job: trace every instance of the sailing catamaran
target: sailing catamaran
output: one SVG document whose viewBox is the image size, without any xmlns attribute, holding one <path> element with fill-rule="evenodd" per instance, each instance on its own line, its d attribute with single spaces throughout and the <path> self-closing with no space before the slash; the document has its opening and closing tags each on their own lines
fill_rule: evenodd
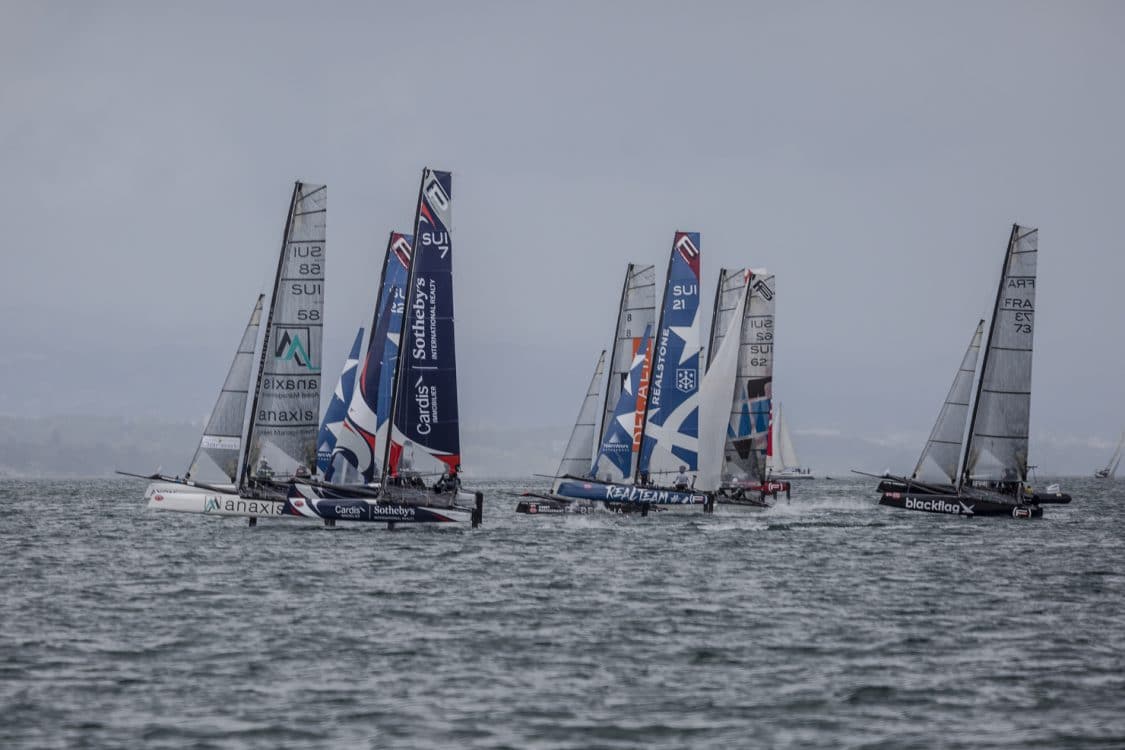
<svg viewBox="0 0 1125 750">
<path fill-rule="evenodd" d="M 1125 446 L 1125 432 L 1123 432 L 1114 452 L 1105 468 L 1095 471 L 1095 478 L 1106 479 L 1114 479 L 1118 467 L 1122 457 L 1123 446 Z"/>
<path fill-rule="evenodd" d="M 549 502 L 523 501 L 517 505 L 517 513 L 568 512 L 656 505 L 683 508 L 707 503 L 709 498 L 693 491 L 689 480 L 673 483 L 670 475 L 678 474 L 681 479 L 698 468 L 699 294 L 700 248 L 699 233 L 676 232 L 670 257 L 663 304 L 656 336 L 650 339 L 655 294 L 652 266 L 629 266 L 621 299 L 602 423 L 602 441 L 592 464 L 582 465 L 594 443 L 590 403 L 596 404 L 599 363 L 550 493 L 524 493 Z"/>
<path fill-rule="evenodd" d="M 1008 243 L 977 385 L 968 421 L 964 451 L 960 450 L 961 421 L 968 410 L 968 402 L 964 397 L 975 358 L 976 334 L 965 356 L 915 473 L 923 470 L 928 462 L 951 482 L 932 484 L 910 477 L 892 477 L 882 483 L 880 504 L 911 510 L 972 516 L 1041 517 L 1043 503 L 1070 503 L 1070 495 L 1058 492 L 1034 493 L 1027 484 L 1027 465 L 1038 236 L 1038 229 L 1013 225 Z M 960 456 L 959 472 L 952 456 Z M 956 484 L 952 482 L 951 467 L 956 471 Z"/>
<path fill-rule="evenodd" d="M 320 368 L 325 250 L 326 186 L 297 182 L 293 188 L 253 388 L 249 389 L 254 347 L 262 309 L 259 301 L 248 326 L 187 478 L 161 477 L 145 491 L 148 507 L 162 510 L 248 517 L 252 526 L 258 516 L 279 516 L 284 503 L 283 479 L 310 471 L 316 461 L 321 372 Z M 203 455 L 222 468 L 227 480 L 214 485 L 200 480 L 196 468 Z M 244 431 L 242 427 L 248 396 L 251 403 Z"/>
<path fill-rule="evenodd" d="M 708 372 L 720 353 L 728 335 L 737 340 L 730 343 L 736 352 L 736 368 L 733 376 L 716 369 L 713 379 L 715 389 L 725 389 L 730 401 L 724 445 L 719 503 L 760 508 L 768 507 L 764 495 L 790 491 L 787 482 L 771 482 L 767 474 L 770 444 L 774 327 L 776 296 L 775 276 L 766 271 L 722 269 L 716 296 L 716 310 L 712 325 Z M 741 310 L 742 318 L 734 319 L 734 313 Z"/>
<path fill-rule="evenodd" d="M 328 526 L 339 520 L 394 524 L 468 522 L 479 526 L 483 509 L 483 496 L 460 491 L 460 447 L 454 335 L 451 223 L 451 173 L 427 169 L 423 171 L 413 235 L 417 240 L 410 258 L 404 310 L 398 333 L 402 356 L 396 352 L 388 437 L 384 444 L 382 471 L 378 487 L 355 487 L 301 479 L 290 482 L 284 514 L 323 519 Z M 440 466 L 442 474 L 432 488 L 425 485 L 423 476 Z M 381 338 L 377 329 L 372 350 L 385 339 L 386 327 Z M 418 452 L 422 463 L 415 463 Z"/>
</svg>

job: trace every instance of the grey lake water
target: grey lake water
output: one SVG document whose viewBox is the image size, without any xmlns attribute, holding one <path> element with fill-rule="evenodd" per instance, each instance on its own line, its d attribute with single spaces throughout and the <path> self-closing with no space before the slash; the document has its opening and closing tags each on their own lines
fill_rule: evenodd
<svg viewBox="0 0 1125 750">
<path fill-rule="evenodd" d="M 1063 480 L 1077 500 L 1070 506 L 1048 506 L 1042 520 L 967 519 L 879 508 L 871 483 L 853 479 L 796 483 L 793 500 L 760 514 L 557 517 L 516 516 L 512 509 L 526 482 L 481 482 L 488 497 L 482 529 L 326 529 L 301 521 L 272 519 L 248 529 L 245 522 L 145 510 L 140 480 L 21 481 L 0 479 L 0 553 L 0 747 L 292 748 L 790 748 L 1125 748 L 1125 483 Z"/>
</svg>

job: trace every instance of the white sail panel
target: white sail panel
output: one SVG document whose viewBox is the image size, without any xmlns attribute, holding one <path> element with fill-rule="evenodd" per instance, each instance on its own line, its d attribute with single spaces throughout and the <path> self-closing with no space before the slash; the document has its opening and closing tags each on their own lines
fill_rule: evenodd
<svg viewBox="0 0 1125 750">
<path fill-rule="evenodd" d="M 597 430 L 596 420 L 600 399 L 600 385 L 604 375 L 606 353 L 603 349 L 600 355 L 561 462 L 556 473 L 557 477 L 570 476 L 581 477 L 590 473 Z"/>
<path fill-rule="evenodd" d="M 707 350 L 707 367 L 709 367 L 724 337 L 732 315 L 740 301 L 749 276 L 748 269 L 720 269 L 720 276 L 716 291 L 715 301 Z"/>
<path fill-rule="evenodd" d="M 315 469 L 321 377 L 321 336 L 323 319 L 326 215 L 326 186 L 296 183 L 280 258 L 259 367 L 258 385 L 248 431 L 249 443 L 244 473 L 249 477 L 292 477 L 300 466 L 311 472 Z"/>
<path fill-rule="evenodd" d="M 732 478 L 749 478 L 761 481 L 766 480 L 772 398 L 774 323 L 776 298 L 776 283 L 774 275 L 764 271 L 754 271 L 749 279 L 750 291 L 740 328 L 730 329 L 739 332 L 739 361 L 725 450 L 724 472 Z"/>
<path fill-rule="evenodd" d="M 983 333 L 984 321 L 980 320 L 977 326 L 927 442 L 911 477 L 921 480 L 939 479 L 951 483 L 956 481 L 961 451 L 972 391 L 972 387 Z"/>
<path fill-rule="evenodd" d="M 1027 463 L 1038 239 L 1038 229 L 1013 225 L 985 352 L 966 456 L 966 476 L 973 481 L 1026 481 Z"/>
<path fill-rule="evenodd" d="M 187 476 L 198 480 L 219 479 L 225 482 L 236 482 L 238 465 L 242 444 L 241 440 L 253 366 L 253 356 L 259 329 L 264 295 L 259 295 L 241 339 L 220 393 L 204 430 L 200 444 L 191 462 Z"/>
<path fill-rule="evenodd" d="M 745 286 L 743 294 L 732 313 L 722 343 L 716 352 L 703 378 L 699 392 L 699 472 L 695 488 L 705 492 L 717 491 L 721 483 L 730 412 L 739 362 L 740 339 L 739 332 L 746 308 L 747 296 Z"/>
<path fill-rule="evenodd" d="M 627 270 L 619 306 L 617 323 L 609 361 L 609 375 L 601 418 L 599 422 L 603 435 L 610 425 L 617 404 L 615 400 L 625 386 L 635 354 L 641 347 L 645 329 L 654 330 L 656 325 L 655 290 L 655 265 L 629 264 Z M 648 387 L 647 370 L 643 373 L 638 396 L 638 411 L 643 410 L 643 399 Z M 635 454 L 639 449 L 639 433 L 632 449 Z"/>
</svg>

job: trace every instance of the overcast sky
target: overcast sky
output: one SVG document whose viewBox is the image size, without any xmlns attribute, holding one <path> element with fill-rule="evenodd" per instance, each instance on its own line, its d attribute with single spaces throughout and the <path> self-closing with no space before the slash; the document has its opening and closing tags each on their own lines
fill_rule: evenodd
<svg viewBox="0 0 1125 750">
<path fill-rule="evenodd" d="M 1125 246 L 1119 218 L 1125 205 L 1125 4 L 1089 2 L 779 3 L 170 3 L 4 3 L 0 30 L 0 193 L 6 237 L 0 289 L 3 415 L 110 414 L 201 420 L 213 403 L 255 296 L 271 280 L 293 179 L 329 185 L 325 371 L 331 387 L 356 327 L 370 318 L 387 231 L 409 230 L 422 166 L 454 172 L 453 233 L 462 420 L 490 427 L 565 425 L 572 421 L 599 351 L 608 345 L 626 262 L 665 264 L 675 229 L 701 231 L 707 317 L 720 266 L 765 266 L 778 275 L 776 389 L 799 442 L 801 431 L 911 440 L 920 450 L 978 318 L 988 315 L 1012 221 L 1040 227 L 1031 460 L 1042 464 L 1054 443 L 1087 441 L 1095 454 L 1125 426 L 1121 291 Z"/>
</svg>

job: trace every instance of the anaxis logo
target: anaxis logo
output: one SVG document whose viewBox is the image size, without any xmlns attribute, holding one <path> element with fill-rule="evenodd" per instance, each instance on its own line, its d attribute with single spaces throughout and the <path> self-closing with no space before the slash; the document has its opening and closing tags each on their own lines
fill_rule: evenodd
<svg viewBox="0 0 1125 750">
<path fill-rule="evenodd" d="M 311 342 L 309 328 L 303 327 L 301 328 L 279 328 L 280 335 L 275 348 L 275 358 L 285 361 L 293 361 L 300 367 L 304 368 L 313 373 L 319 372 L 319 368 L 313 366 L 310 349 L 305 342 Z"/>
<path fill-rule="evenodd" d="M 204 513 L 209 513 L 213 511 L 219 510 L 219 503 L 218 498 L 214 497 L 208 497 L 205 502 Z"/>
</svg>

